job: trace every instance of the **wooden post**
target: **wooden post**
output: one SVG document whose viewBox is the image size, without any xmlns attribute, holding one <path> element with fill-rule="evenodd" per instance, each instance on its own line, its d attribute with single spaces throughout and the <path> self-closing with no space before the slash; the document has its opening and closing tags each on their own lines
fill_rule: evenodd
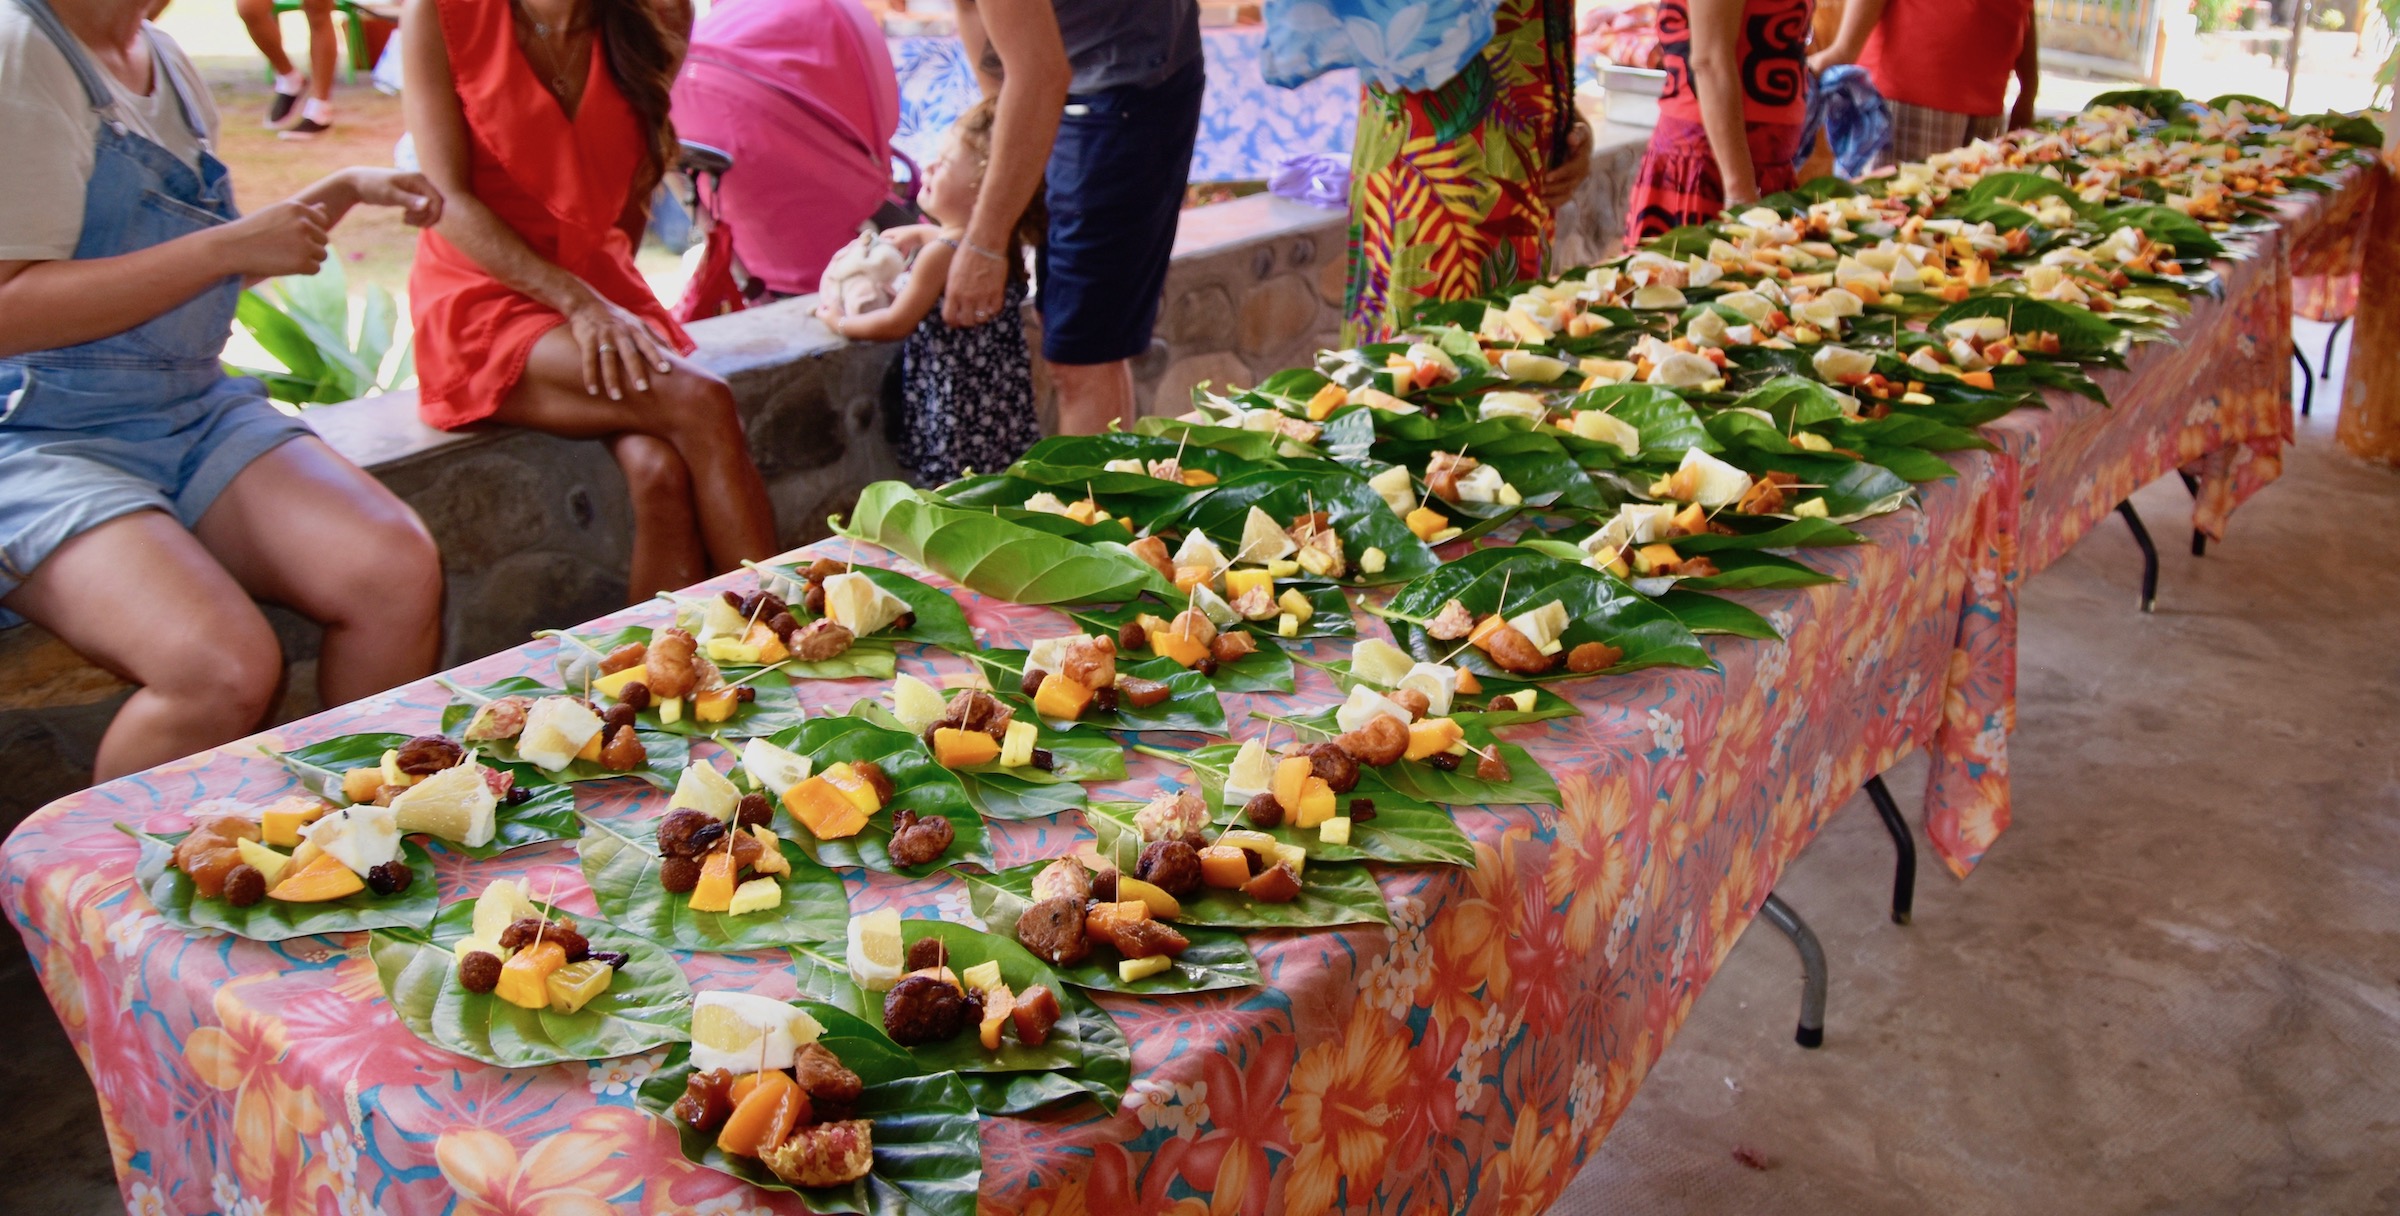
<svg viewBox="0 0 2400 1216">
<path fill-rule="evenodd" d="M 2336 438 L 2352 454 L 2373 462 L 2400 467 L 2400 111 L 2384 119 L 2387 139 L 2375 186 L 2376 194 L 2366 225 L 2362 280 Z"/>
</svg>

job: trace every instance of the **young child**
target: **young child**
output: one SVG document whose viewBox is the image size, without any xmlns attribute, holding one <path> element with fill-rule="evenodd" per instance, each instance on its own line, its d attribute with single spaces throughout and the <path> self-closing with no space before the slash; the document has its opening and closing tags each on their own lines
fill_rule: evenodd
<svg viewBox="0 0 2400 1216">
<path fill-rule="evenodd" d="M 885 307 L 847 316 L 822 303 L 818 315 L 845 338 L 876 341 L 905 340 L 902 351 L 903 411 L 899 457 L 923 486 L 939 485 L 971 471 L 994 472 L 1010 464 L 1041 437 L 1034 407 L 1029 354 L 1022 329 L 1021 308 L 1026 296 L 1024 250 L 1038 241 L 1047 224 L 1039 194 L 1016 226 L 1004 255 L 1012 272 L 1002 308 L 991 320 L 968 328 L 952 328 L 941 319 L 940 296 L 976 199 L 990 154 L 995 105 L 987 98 L 959 117 L 938 159 L 927 170 L 918 203 L 934 224 L 896 228 L 883 235 L 913 259 L 894 302 Z"/>
</svg>

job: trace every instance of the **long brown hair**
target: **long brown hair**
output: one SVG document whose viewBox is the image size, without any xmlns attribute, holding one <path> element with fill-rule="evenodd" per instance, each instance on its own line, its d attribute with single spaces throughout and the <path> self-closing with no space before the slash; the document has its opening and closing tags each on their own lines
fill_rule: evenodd
<svg viewBox="0 0 2400 1216">
<path fill-rule="evenodd" d="M 598 43 L 604 50 L 611 78 L 649 135 L 645 170 L 636 177 L 633 202 L 643 204 L 664 174 L 677 163 L 680 147 L 670 115 L 670 90 L 688 45 L 690 7 L 675 0 L 589 0 L 590 19 Z M 681 21 L 671 20 L 664 8 L 671 6 L 683 16 Z"/>
<path fill-rule="evenodd" d="M 1026 208 L 1011 229 L 1006 256 L 1012 280 L 1025 278 L 1025 250 L 1039 246 L 1045 238 L 1047 229 L 1046 182 L 1038 182 Z M 955 121 L 953 131 L 963 148 L 975 155 L 988 172 L 996 112 L 996 100 L 987 97 L 974 104 Z"/>
</svg>

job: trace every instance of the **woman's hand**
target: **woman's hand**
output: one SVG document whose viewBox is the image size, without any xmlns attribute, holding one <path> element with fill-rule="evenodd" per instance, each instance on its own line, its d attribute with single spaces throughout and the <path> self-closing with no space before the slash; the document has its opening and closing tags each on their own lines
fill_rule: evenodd
<svg viewBox="0 0 2400 1216">
<path fill-rule="evenodd" d="M 323 205 L 298 199 L 286 199 L 209 230 L 224 261 L 224 274 L 254 280 L 287 275 L 313 275 L 327 256 L 329 222 Z"/>
<path fill-rule="evenodd" d="M 1542 193 L 1545 202 L 1554 212 L 1572 199 L 1591 172 L 1594 137 L 1592 129 L 1578 114 L 1569 135 L 1567 160 L 1550 168 L 1544 177 Z"/>
<path fill-rule="evenodd" d="M 388 168 L 354 167 L 348 171 L 359 202 L 366 205 L 398 207 L 402 209 L 404 222 L 413 227 L 428 228 L 438 223 L 443 212 L 444 199 L 438 188 L 421 173 Z"/>
<path fill-rule="evenodd" d="M 997 315 L 1003 303 L 1007 272 L 1005 260 L 986 253 L 962 240 L 958 253 L 951 258 L 943 300 L 943 320 L 953 328 L 967 328 L 987 322 Z"/>
<path fill-rule="evenodd" d="M 583 301 L 562 311 L 571 335 L 580 349 L 586 393 L 598 396 L 603 390 L 611 400 L 622 400 L 627 386 L 640 393 L 649 391 L 649 371 L 671 374 L 672 365 L 654 333 L 642 319 L 586 287 Z"/>
</svg>

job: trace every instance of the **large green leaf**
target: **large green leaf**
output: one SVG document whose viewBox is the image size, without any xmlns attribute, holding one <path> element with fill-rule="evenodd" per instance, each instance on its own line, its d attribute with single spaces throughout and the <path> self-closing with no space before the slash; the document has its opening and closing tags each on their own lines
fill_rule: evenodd
<svg viewBox="0 0 2400 1216">
<path fill-rule="evenodd" d="M 1802 500 L 1821 497 L 1828 509 L 1827 522 L 1842 524 L 1898 510 L 1913 494 L 1908 482 L 1882 466 L 1836 455 L 1796 454 L 1778 455 L 1752 452 L 1746 455 L 1743 465 L 1755 474 L 1774 469 L 1797 476 L 1801 485 L 1814 488 L 1791 491 Z"/>
<path fill-rule="evenodd" d="M 1157 657 L 1118 663 L 1119 674 L 1163 682 L 1171 689 L 1167 699 L 1151 707 L 1136 707 L 1123 701 L 1114 712 L 1088 708 L 1079 722 L 1086 726 L 1133 732 L 1182 731 L 1221 733 L 1227 728 L 1224 707 L 1208 678 L 1196 670 L 1183 669 L 1171 659 Z M 1028 651 L 999 649 L 982 651 L 973 656 L 1002 697 L 1024 714 L 1031 714 L 1031 701 L 1016 691 L 1022 682 Z"/>
<path fill-rule="evenodd" d="M 572 786 L 558 783 L 531 764 L 490 761 L 488 765 L 511 773 L 515 787 L 528 795 L 522 802 L 503 801 L 495 813 L 496 829 L 493 841 L 475 848 L 456 841 L 441 840 L 444 850 L 484 860 L 515 848 L 551 840 L 574 838 L 581 830 Z M 383 754 L 404 744 L 411 736 L 398 733 L 373 733 L 333 737 L 283 752 L 265 752 L 288 770 L 311 792 L 335 804 L 347 804 L 342 788 L 342 774 L 354 768 L 378 766 Z"/>
<path fill-rule="evenodd" d="M 2171 247 L 2178 259 L 2212 258 L 2224 254 L 2225 248 L 2201 223 L 2169 207 L 2153 204 L 2133 204 L 2111 208 L 2093 226 L 2104 236 L 2118 227 L 2132 227 L 2142 232 L 2154 241 Z"/>
<path fill-rule="evenodd" d="M 878 482 L 865 489 L 842 534 L 885 547 L 926 568 L 986 594 L 1019 603 L 1038 604 L 1120 601 L 1145 590 L 1171 597 L 1174 589 L 1155 569 L 1119 545 L 1079 543 L 988 514 L 941 505 L 900 482 Z"/>
<path fill-rule="evenodd" d="M 507 1068 L 617 1058 L 688 1039 L 691 993 L 673 956 L 655 944 L 602 922 L 578 923 L 578 929 L 594 949 L 624 952 L 630 960 L 613 975 L 610 988 L 573 1014 L 523 1009 L 488 993 L 470 993 L 459 981 L 453 946 L 470 932 L 475 900 L 466 898 L 442 908 L 428 931 L 383 929 L 370 934 L 369 951 L 394 1015 L 421 1039 L 470 1058 Z M 537 904 L 554 917 L 558 910 Z"/>
<path fill-rule="evenodd" d="M 995 762 L 951 771 L 964 788 L 971 803 L 987 819 L 1013 820 L 1043 818 L 1080 808 L 1087 802 L 1082 781 L 1122 779 L 1126 774 L 1123 745 L 1095 728 L 1060 730 L 1035 715 L 1025 715 L 1038 731 L 1036 747 L 1051 754 L 1053 767 L 1047 771 L 1029 766 L 1008 769 Z M 892 731 L 907 733 L 888 708 L 871 700 L 853 705 L 851 715 Z"/>
<path fill-rule="evenodd" d="M 804 664 L 785 664 L 762 676 L 756 666 L 726 666 L 721 670 L 726 680 L 755 690 L 755 699 L 737 706 L 732 716 L 724 722 L 703 723 L 688 710 L 674 723 L 664 723 L 654 707 L 637 712 L 637 733 L 657 732 L 691 738 L 709 738 L 721 741 L 763 737 L 788 728 L 803 720 L 806 714 L 788 677 L 807 674 Z M 560 653 L 557 661 L 564 675 L 570 663 L 603 656 L 630 643 L 650 644 L 654 631 L 648 626 L 630 626 L 590 636 L 562 633 L 554 635 Z M 882 666 L 887 679 L 893 666 L 889 643 L 881 647 Z"/>
<path fill-rule="evenodd" d="M 1353 567 L 1345 581 L 1360 585 L 1377 585 L 1407 580 L 1438 567 L 1439 561 L 1362 478 L 1340 472 L 1288 469 L 1262 469 L 1231 479 L 1195 502 L 1176 522 L 1183 528 L 1201 530 L 1229 554 L 1237 550 L 1249 509 L 1257 507 L 1283 526 L 1313 509 L 1327 512 Z M 1386 563 L 1380 572 L 1369 576 L 1354 569 L 1359 556 L 1371 547 L 1382 550 Z M 1182 598 L 1170 590 L 1160 594 L 1171 601 Z"/>
<path fill-rule="evenodd" d="M 777 908 L 737 916 L 690 910 L 688 895 L 667 892 L 658 879 L 660 859 L 653 840 L 635 838 L 588 816 L 578 847 L 582 871 L 604 918 L 616 926 L 665 945 L 701 952 L 739 952 L 773 948 L 845 933 L 849 915 L 847 893 L 838 874 L 814 862 L 788 838 L 780 850 L 793 869 L 790 874 L 776 877 L 784 898 Z"/>
<path fill-rule="evenodd" d="M 1195 445 L 1167 437 L 1114 432 L 1100 435 L 1060 435 L 1041 440 L 1006 471 L 1009 476 L 1049 488 L 1105 494 L 1125 493 L 1171 499 L 1183 497 L 1191 488 L 1186 482 L 1162 480 L 1149 474 L 1107 469 L 1108 463 L 1129 460 L 1143 462 L 1176 460 L 1184 470 L 1203 470 L 1221 482 L 1258 465 L 1260 461 L 1204 445 Z"/>
<path fill-rule="evenodd" d="M 1015 940 L 946 921 L 915 918 L 902 920 L 903 938 L 910 945 L 929 936 L 944 942 L 953 972 L 987 961 L 999 963 L 1004 980 L 1017 992 L 1036 984 L 1048 986 L 1061 1002 L 1062 1018 L 1043 1047 L 1029 1047 L 1008 1036 L 999 1052 L 986 1051 L 972 1031 L 948 1042 L 906 1048 L 921 1067 L 950 1069 L 965 1074 L 1054 1074 L 1063 1086 L 1033 1078 L 1033 1084 L 1011 1088 L 1017 1077 L 995 1078 L 999 1084 L 974 1086 L 979 1106 L 989 1113 L 1015 1113 L 1082 1092 L 1113 1112 L 1130 1081 L 1130 1048 L 1113 1018 Z M 882 1026 L 883 995 L 860 990 L 847 972 L 845 939 L 791 949 L 801 993 L 849 1009 L 876 1026 Z"/>
<path fill-rule="evenodd" d="M 645 748 L 645 763 L 627 773 L 610 770 L 593 761 L 578 759 L 556 772 L 534 768 L 552 783 L 570 783 L 626 777 L 637 778 L 660 789 L 671 789 L 690 759 L 690 740 L 683 736 L 637 726 L 636 733 Z M 559 689 L 528 677 L 510 677 L 475 688 L 453 687 L 454 699 L 442 710 L 441 730 L 459 739 L 476 709 L 490 700 L 513 694 L 536 698 L 560 694 Z M 511 764 L 527 763 L 519 757 L 514 739 L 472 741 L 467 748 L 493 761 Z"/>
<path fill-rule="evenodd" d="M 1938 331 L 1957 320 L 1990 316 L 2007 319 L 2012 335 L 2050 333 L 2059 336 L 2061 354 L 2077 360 L 2112 362 L 2120 358 L 2127 340 L 2122 329 L 2083 306 L 2007 295 L 1972 297 L 1946 307 L 1928 322 L 1929 331 Z"/>
<path fill-rule="evenodd" d="M 925 1073 L 875 1027 L 836 1007 L 810 1000 L 793 1003 L 825 1028 L 818 1041 L 866 1083 L 852 1115 L 872 1122 L 874 1165 L 867 1177 L 843 1187 L 802 1189 L 781 1180 L 755 1159 L 721 1152 L 712 1137 L 674 1118 L 669 1109 L 684 1092 L 691 1070 L 687 1047 L 672 1048 L 663 1066 L 640 1086 L 638 1103 L 653 1114 L 674 1123 L 685 1159 L 769 1190 L 794 1195 L 803 1211 L 820 1214 L 857 1213 L 867 1216 L 975 1216 L 981 1177 L 980 1120 L 970 1090 L 955 1073 Z"/>
<path fill-rule="evenodd" d="M 990 867 L 994 864 L 984 824 L 956 775 L 935 762 L 916 736 L 856 716 L 825 716 L 774 736 L 770 743 L 811 759 L 819 770 L 836 762 L 874 762 L 895 787 L 892 798 L 855 836 L 821 841 L 782 807 L 777 811 L 780 827 L 810 858 L 826 866 L 856 866 L 918 878 L 959 863 Z M 949 820 L 955 837 L 949 848 L 934 860 L 915 866 L 896 866 L 888 852 L 894 814 L 903 809 Z"/>
<path fill-rule="evenodd" d="M 1161 416 L 1148 416 L 1136 420 L 1134 434 L 1149 436 L 1159 436 L 1181 443 L 1212 448 L 1252 462 L 1267 463 L 1284 451 L 1291 440 L 1277 433 L 1236 427 L 1218 426 Z"/>
<path fill-rule="evenodd" d="M 258 941 L 279 941 L 300 937 L 382 928 L 423 928 L 434 919 L 439 899 L 432 859 L 422 846 L 404 838 L 401 855 L 415 876 L 407 889 L 393 896 L 378 896 L 366 890 L 340 900 L 298 904 L 266 898 L 246 908 L 236 908 L 222 899 L 200 896 L 189 878 L 171 864 L 173 849 L 184 833 L 161 837 L 117 825 L 142 845 L 135 873 L 136 883 L 167 923 L 189 932 L 217 930 Z"/>
<path fill-rule="evenodd" d="M 1453 598 L 1473 614 L 1499 612 L 1511 617 L 1557 599 L 1564 603 L 1570 623 L 1560 639 L 1567 650 L 1586 642 L 1602 642 L 1622 650 L 1622 658 L 1608 671 L 1630 671 L 1653 666 L 1708 667 L 1714 665 L 1695 637 L 1671 614 L 1648 601 L 1617 578 L 1574 562 L 1519 547 L 1480 549 L 1401 589 L 1383 610 L 1401 646 L 1426 661 L 1455 663 L 1481 676 L 1509 677 L 1474 646 L 1432 638 L 1424 629 Z M 1601 673 L 1571 673 L 1563 662 L 1531 680 L 1548 681 Z"/>
<path fill-rule="evenodd" d="M 1327 844 L 1318 831 L 1279 826 L 1267 831 L 1281 842 L 1301 847 L 1313 861 L 1377 861 L 1395 864 L 1474 864 L 1473 846 L 1446 810 L 1397 791 L 1386 779 L 1384 770 L 1361 766 L 1357 787 L 1337 799 L 1342 813 L 1352 818 L 1350 844 Z M 1240 745 L 1216 743 L 1175 756 L 1190 767 L 1220 826 L 1254 829 L 1240 808 L 1224 804 L 1223 784 Z M 1462 726 L 1473 720 L 1461 716 Z"/>
<path fill-rule="evenodd" d="M 1079 963 L 1054 969 L 1067 982 L 1083 988 L 1145 996 L 1167 995 L 1261 985 L 1260 971 L 1244 937 L 1230 930 L 1175 924 L 1190 946 L 1165 972 L 1129 982 L 1123 980 L 1117 966 L 1122 957 L 1109 945 L 1094 941 L 1091 956 Z M 975 913 L 997 935 L 1014 938 L 1018 920 L 1031 905 L 1031 879 L 1050 862 L 1036 862 L 987 875 L 959 874 L 969 891 Z"/>
<path fill-rule="evenodd" d="M 1206 679 L 1221 692 L 1290 692 L 1293 688 L 1293 661 L 1280 646 L 1271 621 L 1245 622 L 1227 628 L 1250 633 L 1258 649 L 1230 663 L 1219 663 Z M 1144 613 L 1172 619 L 1182 608 L 1146 599 L 1125 604 L 1072 610 L 1070 614 L 1085 630 L 1115 638 L 1123 626 Z M 1317 587 L 1315 591 L 1340 598 L 1343 593 L 1339 587 Z M 1346 606 L 1341 619 L 1348 618 Z"/>
<path fill-rule="evenodd" d="M 1696 447 L 1712 452 L 1716 448 L 1695 409 L 1681 395 L 1660 386 L 1643 384 L 1621 384 L 1595 387 L 1577 394 L 1569 404 L 1571 411 L 1596 411 L 1607 413 L 1634 427 L 1640 435 L 1641 458 L 1664 457 L 1678 460 L 1685 449 Z M 1620 451 L 1612 445 L 1599 445 L 1612 453 Z"/>
<path fill-rule="evenodd" d="M 1262 903 L 1240 892 L 1207 888 L 1182 902 L 1182 924 L 1238 929 L 1316 928 L 1365 923 L 1389 923 L 1389 912 L 1373 874 L 1361 863 L 1324 863 L 1305 866 L 1301 896 L 1288 903 Z M 1132 822 L 1139 803 L 1095 803 L 1085 812 L 1102 856 L 1138 858 L 1141 842 Z"/>
<path fill-rule="evenodd" d="M 896 570 L 875 566 L 853 564 L 852 569 L 906 604 L 914 619 L 907 628 L 888 628 L 860 641 L 904 641 L 939 647 L 959 654 L 974 648 L 977 642 L 961 608 L 948 592 Z M 803 622 L 817 618 L 801 602 L 803 564 L 756 566 L 764 583 L 771 577 L 775 584 L 771 588 Z M 808 675 L 807 666 L 795 664 L 791 669 L 796 675 Z"/>
<path fill-rule="evenodd" d="M 1769 621 L 1750 608 L 1719 597 L 1696 591 L 1673 588 L 1653 597 L 1655 603 L 1673 614 L 1693 633 L 1737 636 L 1761 641 L 1780 641 L 1782 636 Z"/>
</svg>

